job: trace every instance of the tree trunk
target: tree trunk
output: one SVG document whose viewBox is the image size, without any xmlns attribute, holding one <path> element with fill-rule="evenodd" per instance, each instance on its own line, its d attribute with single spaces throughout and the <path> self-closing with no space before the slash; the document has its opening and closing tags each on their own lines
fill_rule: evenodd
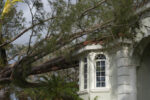
<svg viewBox="0 0 150 100">
<path fill-rule="evenodd" d="M 1 69 L 5 68 L 3 67 L 7 65 L 7 60 L 6 51 L 4 47 L 1 47 L 0 50 L 0 69 Z M 4 88 L 6 87 L 0 89 L 0 100 L 10 100 L 10 92 L 8 87 Z M 0 44 L 3 44 L 4 40 L 3 42 L 2 29 L 2 21 L 0 18 Z"/>
<path fill-rule="evenodd" d="M 7 65 L 7 60 L 6 51 L 4 47 L 1 47 L 0 50 L 0 67 L 2 67 L 6 65 Z M 3 44 L 4 40 L 3 42 L 2 29 L 2 21 L 0 21 L 0 44 Z"/>
</svg>

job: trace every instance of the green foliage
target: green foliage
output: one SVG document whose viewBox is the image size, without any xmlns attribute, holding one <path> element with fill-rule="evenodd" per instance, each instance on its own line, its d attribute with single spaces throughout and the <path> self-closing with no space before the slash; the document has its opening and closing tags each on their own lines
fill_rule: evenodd
<svg viewBox="0 0 150 100">
<path fill-rule="evenodd" d="M 133 0 L 110 0 L 112 1 L 112 5 L 114 10 L 113 9 L 114 21 L 115 19 L 114 23 L 114 27 L 113 25 L 112 30 L 113 34 L 119 35 L 123 35 L 125 36 L 130 35 L 131 39 L 132 37 L 133 31 L 138 24 L 137 23 L 138 20 L 136 14 L 135 16 L 134 4 L 133 6 L 134 2 Z"/>
<path fill-rule="evenodd" d="M 61 77 L 53 75 L 50 77 L 42 76 L 39 81 L 43 80 L 41 81 L 46 84 L 46 85 L 39 88 L 32 88 L 23 90 L 21 94 L 21 92 L 18 93 L 18 98 L 20 94 L 21 96 L 23 92 L 24 96 L 25 95 L 29 96 L 32 100 L 82 100 L 78 97 L 77 92 L 78 92 L 77 83 L 73 82 L 66 81 L 66 80 Z"/>
<path fill-rule="evenodd" d="M 92 12 L 94 12 L 94 10 L 98 10 L 100 15 L 99 15 L 100 17 L 95 19 L 95 21 L 99 19 L 99 18 L 101 19 L 100 21 L 104 22 L 108 20 L 113 19 L 113 20 L 112 24 L 108 27 L 100 30 L 93 31 L 93 33 L 92 34 L 87 36 L 87 40 L 101 40 L 105 41 L 106 44 L 111 42 L 115 39 L 117 39 L 121 37 L 124 38 L 128 38 L 133 39 L 136 33 L 135 30 L 137 28 L 139 28 L 139 19 L 135 12 L 134 5 L 135 7 L 134 0 L 107 0 L 107 2 L 106 2 L 100 6 L 99 7 L 99 8 L 93 10 Z M 94 15 L 97 16 L 97 14 Z"/>
<path fill-rule="evenodd" d="M 7 18 L 7 17 L 12 10 L 14 5 L 18 2 L 22 2 L 22 0 L 6 0 L 2 13 L 0 13 L 2 21 L 3 20 L 6 18 Z"/>
<path fill-rule="evenodd" d="M 96 100 L 98 99 L 98 96 L 97 96 L 93 99 Z"/>
</svg>

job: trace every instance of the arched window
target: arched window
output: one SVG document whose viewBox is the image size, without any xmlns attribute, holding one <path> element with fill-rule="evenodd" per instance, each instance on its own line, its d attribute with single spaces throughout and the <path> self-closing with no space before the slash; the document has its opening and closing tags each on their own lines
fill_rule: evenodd
<svg viewBox="0 0 150 100">
<path fill-rule="evenodd" d="M 105 72 L 106 66 L 106 59 L 105 55 L 101 54 L 97 54 L 99 55 L 96 55 L 95 59 L 96 63 L 96 87 L 105 87 L 106 85 L 106 75 L 105 77 L 106 73 L 106 70 Z"/>
<path fill-rule="evenodd" d="M 87 58 L 84 58 L 84 89 L 87 89 Z"/>
</svg>

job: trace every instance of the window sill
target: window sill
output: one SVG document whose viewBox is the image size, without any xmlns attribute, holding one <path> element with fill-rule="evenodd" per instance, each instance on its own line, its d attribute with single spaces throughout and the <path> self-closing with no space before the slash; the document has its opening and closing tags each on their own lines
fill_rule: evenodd
<svg viewBox="0 0 150 100">
<path fill-rule="evenodd" d="M 90 89 L 89 93 L 90 92 L 91 93 L 104 93 L 108 92 L 106 93 L 110 92 L 110 88 L 106 87 L 104 88 L 100 88 Z M 88 91 L 89 90 L 83 90 L 78 92 L 79 95 L 83 95 L 88 93 Z"/>
<path fill-rule="evenodd" d="M 81 90 L 83 91 L 79 91 L 78 94 L 80 95 L 87 94 L 89 92 L 86 90 Z"/>
<path fill-rule="evenodd" d="M 97 93 L 102 92 L 100 93 L 105 92 L 109 92 L 110 90 L 110 88 L 106 88 L 108 87 L 104 88 L 100 88 L 92 89 L 89 91 L 93 93 Z"/>
</svg>

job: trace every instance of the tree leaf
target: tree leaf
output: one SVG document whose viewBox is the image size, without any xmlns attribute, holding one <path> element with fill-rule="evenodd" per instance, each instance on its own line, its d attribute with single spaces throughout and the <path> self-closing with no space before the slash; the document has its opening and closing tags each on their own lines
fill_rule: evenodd
<svg viewBox="0 0 150 100">
<path fill-rule="evenodd" d="M 5 3 L 3 10 L 1 15 L 2 15 L 1 17 L 3 20 L 4 16 L 5 16 L 9 13 L 14 5 L 18 2 L 24 2 L 21 0 L 7 0 Z"/>
</svg>

